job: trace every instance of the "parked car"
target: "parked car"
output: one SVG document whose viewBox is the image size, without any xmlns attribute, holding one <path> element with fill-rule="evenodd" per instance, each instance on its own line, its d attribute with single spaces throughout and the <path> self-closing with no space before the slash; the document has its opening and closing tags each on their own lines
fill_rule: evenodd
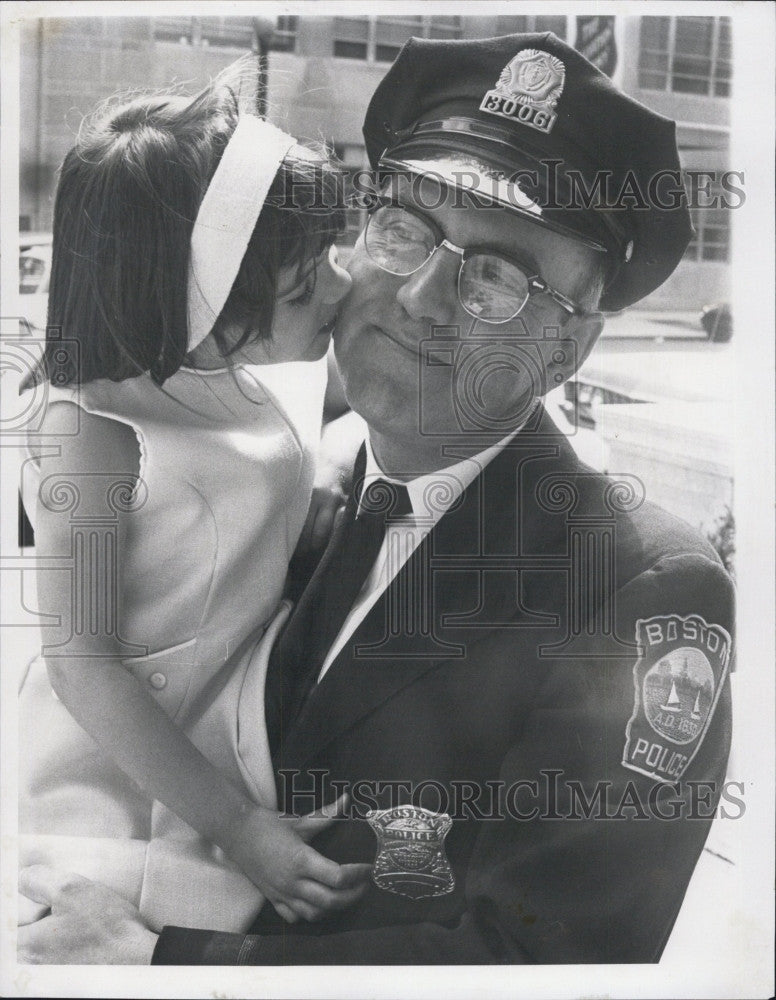
<svg viewBox="0 0 776 1000">
<path fill-rule="evenodd" d="M 648 498 L 696 527 L 710 539 L 729 568 L 733 568 L 728 535 L 732 536 L 734 478 L 735 368 L 731 344 L 698 337 L 671 335 L 609 342 L 604 337 L 573 379 L 549 396 L 574 449 L 586 464 L 633 484 Z"/>
<path fill-rule="evenodd" d="M 45 331 L 47 318 L 47 306 L 52 256 L 51 237 L 44 234 L 23 234 L 20 238 L 19 273 L 19 292 L 23 298 L 21 303 L 24 318 L 36 331 Z"/>
<path fill-rule="evenodd" d="M 710 344 L 703 339 L 668 342 L 642 341 L 631 345 L 629 350 L 606 350 L 606 341 L 600 342 L 589 359 L 563 388 L 563 399 L 558 406 L 570 424 L 577 427 L 595 429 L 599 420 L 601 407 L 622 404 L 654 404 L 718 402 L 731 396 L 730 348 L 726 342 Z"/>
<path fill-rule="evenodd" d="M 730 305 L 726 302 L 715 303 L 704 307 L 701 313 L 700 320 L 701 325 L 706 332 L 710 341 L 718 343 L 727 343 L 731 339 L 733 330 L 732 323 L 732 315 Z"/>
</svg>

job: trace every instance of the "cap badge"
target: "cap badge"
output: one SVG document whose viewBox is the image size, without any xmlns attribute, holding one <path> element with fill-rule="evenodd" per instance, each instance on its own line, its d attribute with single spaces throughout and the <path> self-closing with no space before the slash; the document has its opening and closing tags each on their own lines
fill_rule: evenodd
<svg viewBox="0 0 776 1000">
<path fill-rule="evenodd" d="M 563 89 L 565 80 L 565 65 L 559 58 L 541 50 L 527 49 L 518 53 L 503 70 L 494 89 L 487 92 L 480 105 L 480 110 L 524 124 L 546 134 L 550 132 L 558 118 L 554 110 Z"/>
</svg>

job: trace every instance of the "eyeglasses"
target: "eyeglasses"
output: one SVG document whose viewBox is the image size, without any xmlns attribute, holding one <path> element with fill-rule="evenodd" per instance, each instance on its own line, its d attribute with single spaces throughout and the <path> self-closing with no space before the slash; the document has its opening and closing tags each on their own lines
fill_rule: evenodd
<svg viewBox="0 0 776 1000">
<path fill-rule="evenodd" d="M 364 234 L 365 248 L 370 258 L 382 269 L 392 274 L 406 276 L 417 272 L 441 246 L 459 255 L 461 259 L 457 284 L 460 303 L 469 315 L 490 324 L 503 324 L 519 314 L 532 294 L 545 292 L 570 315 L 581 315 L 584 311 L 574 302 L 548 285 L 540 276 L 515 259 L 503 254 L 483 249 L 465 249 L 452 244 L 428 218 L 408 207 L 394 203 L 387 203 L 376 208 L 369 216 Z"/>
</svg>

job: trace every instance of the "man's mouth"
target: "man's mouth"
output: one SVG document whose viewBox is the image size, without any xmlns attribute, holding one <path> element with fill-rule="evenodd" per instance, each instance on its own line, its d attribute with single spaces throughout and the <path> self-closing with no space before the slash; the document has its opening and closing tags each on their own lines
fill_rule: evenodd
<svg viewBox="0 0 776 1000">
<path fill-rule="evenodd" d="M 401 348 L 414 356 L 417 356 L 417 351 L 413 345 L 412 347 L 409 341 L 395 334 L 376 324 L 372 324 L 375 330 L 381 335 L 392 341 L 394 343 Z"/>
</svg>

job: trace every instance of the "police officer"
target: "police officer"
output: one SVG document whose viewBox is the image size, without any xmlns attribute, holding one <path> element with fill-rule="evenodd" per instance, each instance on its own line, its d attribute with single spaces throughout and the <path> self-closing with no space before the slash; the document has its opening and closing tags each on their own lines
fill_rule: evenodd
<svg viewBox="0 0 776 1000">
<path fill-rule="evenodd" d="M 686 207 L 668 190 L 679 183 L 674 124 L 627 97 L 585 59 L 551 34 L 525 34 L 478 41 L 409 41 L 378 88 L 368 109 L 363 132 L 379 190 L 350 266 L 354 287 L 340 314 L 335 348 L 349 401 L 368 423 L 369 438 L 356 466 L 356 488 L 317 571 L 272 654 L 265 703 L 282 801 L 290 811 L 306 811 L 348 790 L 355 814 L 329 829 L 315 845 L 337 861 L 374 860 L 374 881 L 355 906 L 318 924 L 286 925 L 266 909 L 249 935 L 166 927 L 158 939 L 107 890 L 48 871 L 28 872 L 26 892 L 52 905 L 52 916 L 29 929 L 24 947 L 37 960 L 150 961 L 165 964 L 334 964 L 646 962 L 659 960 L 704 842 L 725 773 L 730 733 L 731 584 L 714 552 L 685 525 L 651 505 L 633 476 L 611 481 L 583 467 L 541 407 L 540 397 L 575 373 L 601 333 L 603 310 L 620 310 L 656 289 L 677 266 L 692 232 Z"/>
</svg>

